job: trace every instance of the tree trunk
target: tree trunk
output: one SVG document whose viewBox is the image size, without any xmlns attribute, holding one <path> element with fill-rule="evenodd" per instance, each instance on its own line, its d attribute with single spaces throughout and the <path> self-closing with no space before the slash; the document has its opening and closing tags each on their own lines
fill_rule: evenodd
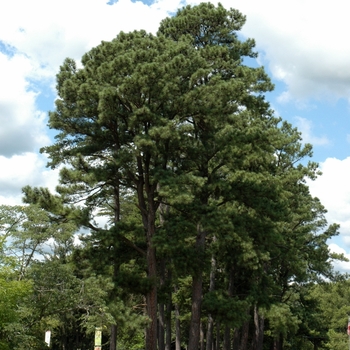
<svg viewBox="0 0 350 350">
<path fill-rule="evenodd" d="M 147 315 L 149 319 L 149 324 L 146 330 L 146 350 L 157 350 L 157 289 L 156 280 L 157 274 L 156 261 L 155 248 L 149 243 L 147 252 L 148 277 L 150 280 L 151 286 L 146 296 L 146 305 Z"/>
<path fill-rule="evenodd" d="M 220 348 L 220 342 L 221 344 L 220 337 L 220 324 L 218 321 L 216 324 L 216 349 L 219 350 Z"/>
<path fill-rule="evenodd" d="M 188 346 L 188 350 L 198 350 L 200 337 L 200 321 L 201 313 L 202 291 L 202 272 L 200 267 L 197 272 L 193 277 L 192 288 L 192 303 L 191 314 L 190 329 Z M 203 251 L 205 243 L 206 232 L 198 225 L 195 250 L 199 253 Z"/>
<path fill-rule="evenodd" d="M 114 188 L 114 225 L 118 224 L 120 220 L 120 187 L 119 180 L 116 181 L 116 185 Z M 117 325 L 112 325 L 111 327 L 110 342 L 110 350 L 116 350 L 117 348 Z M 118 267 L 115 261 L 113 268 L 113 277 L 114 281 L 116 281 L 118 273 Z"/>
<path fill-rule="evenodd" d="M 224 336 L 224 343 L 223 350 L 230 350 L 231 348 L 231 329 L 230 327 L 226 325 L 225 327 Z M 229 272 L 228 294 L 228 295 L 231 299 L 233 295 L 233 269 L 231 268 Z"/>
<path fill-rule="evenodd" d="M 204 341 L 204 337 L 203 324 L 201 321 L 200 326 L 200 350 L 204 350 L 204 345 L 205 347 Z"/>
<path fill-rule="evenodd" d="M 179 305 L 177 304 L 175 304 L 175 350 L 181 350 L 181 336 L 180 321 L 179 317 L 180 317 L 179 309 Z"/>
<path fill-rule="evenodd" d="M 255 304 L 254 309 L 254 318 L 255 332 L 253 340 L 253 350 L 262 350 L 263 348 L 264 327 L 264 318 L 260 316 L 259 316 L 257 307 Z"/>
<path fill-rule="evenodd" d="M 158 344 L 159 350 L 165 350 L 165 306 L 164 302 L 160 302 L 162 303 L 159 303 L 159 307 L 158 312 L 159 310 L 158 331 Z M 159 272 L 160 287 L 164 287 L 166 277 L 165 276 L 165 262 L 164 258 L 160 261 Z"/>
<path fill-rule="evenodd" d="M 166 304 L 167 317 L 165 314 L 165 303 L 159 303 L 159 317 L 158 338 L 158 342 L 159 350 L 170 350 L 171 340 L 171 305 L 169 306 L 171 302 L 171 292 L 170 291 L 168 297 L 169 299 Z M 167 279 L 171 279 L 170 272 L 167 273 L 166 262 L 166 258 L 162 258 L 160 262 L 160 269 L 159 273 L 160 277 L 160 287 L 164 288 Z M 163 226 L 165 221 L 164 215 L 169 212 L 169 206 L 163 203 L 159 204 L 159 220 L 160 226 Z M 159 191 L 161 185 L 157 184 L 157 190 Z M 170 315 L 167 313 L 170 312 Z"/>
<path fill-rule="evenodd" d="M 171 329 L 171 314 L 172 310 L 171 295 L 171 290 L 169 293 L 169 301 L 167 302 L 166 309 L 166 339 L 165 350 L 170 350 L 171 348 L 171 338 L 172 334 Z"/>
<path fill-rule="evenodd" d="M 279 336 L 274 339 L 273 348 L 273 350 L 282 350 L 282 347 L 283 339 L 282 335 Z"/>
<path fill-rule="evenodd" d="M 224 339 L 224 343 L 223 350 L 231 350 L 231 338 L 230 334 L 231 332 L 231 328 L 229 326 L 225 326 Z"/>
<path fill-rule="evenodd" d="M 158 331 L 158 346 L 159 350 L 165 350 L 165 307 L 164 303 L 160 303 L 159 306 L 159 321 L 158 326 L 159 324 Z"/>
<path fill-rule="evenodd" d="M 190 332 L 188 346 L 188 350 L 198 350 L 200 335 L 200 322 L 201 312 L 202 290 L 202 276 L 200 272 L 199 275 L 193 277 L 192 290 L 192 306 L 191 311 Z"/>
<path fill-rule="evenodd" d="M 117 350 L 117 325 L 112 325 L 111 328 L 110 342 L 110 346 L 109 349 L 112 350 Z"/>
<path fill-rule="evenodd" d="M 141 213 L 144 230 L 145 229 L 147 250 L 146 254 L 147 272 L 147 277 L 150 283 L 150 287 L 146 294 L 146 311 L 149 322 L 146 328 L 145 344 L 146 350 L 157 350 L 157 266 L 156 251 L 152 241 L 155 234 L 155 226 L 157 205 L 154 199 L 156 186 L 150 183 L 149 173 L 150 159 L 150 155 L 144 155 L 144 164 L 141 156 L 137 158 L 138 177 L 137 186 L 138 205 Z"/>
<path fill-rule="evenodd" d="M 206 338 L 206 350 L 212 350 L 213 342 L 213 319 L 211 314 L 209 314 L 208 317 L 207 331 Z M 212 256 L 211 265 L 210 279 L 209 286 L 209 292 L 210 292 L 214 291 L 215 287 L 215 281 L 216 265 L 216 261 L 214 256 Z M 214 235 L 213 241 L 215 241 L 215 237 Z"/>
<path fill-rule="evenodd" d="M 249 320 L 246 320 L 242 328 L 242 333 L 240 346 L 239 350 L 247 350 L 248 341 L 249 333 Z"/>
<path fill-rule="evenodd" d="M 239 350 L 240 348 L 240 330 L 237 328 L 234 329 L 233 344 L 233 350 Z"/>
<path fill-rule="evenodd" d="M 149 202 L 147 220 L 147 235 L 146 239 L 147 243 L 147 253 L 146 257 L 147 261 L 147 272 L 148 278 L 150 282 L 150 287 L 146 295 L 146 307 L 147 315 L 149 319 L 149 323 L 146 329 L 146 350 L 153 350 L 157 349 L 157 281 L 157 267 L 156 252 L 155 248 L 152 243 L 152 239 L 154 235 L 155 231 L 155 212 L 152 199 Z"/>
<path fill-rule="evenodd" d="M 208 316 L 207 332 L 206 337 L 206 350 L 212 350 L 213 346 L 213 328 L 214 324 L 213 319 L 210 313 Z"/>
</svg>

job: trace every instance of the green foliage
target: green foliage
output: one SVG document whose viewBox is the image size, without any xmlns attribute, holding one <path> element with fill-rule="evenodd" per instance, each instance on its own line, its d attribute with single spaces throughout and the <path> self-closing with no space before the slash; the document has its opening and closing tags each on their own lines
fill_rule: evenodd
<svg viewBox="0 0 350 350">
<path fill-rule="evenodd" d="M 220 291 L 214 291 L 206 294 L 204 298 L 202 307 L 205 314 L 211 314 L 217 321 L 226 325 L 229 325 L 233 328 L 240 327 L 246 320 L 246 311 L 249 306 L 249 302 L 246 300 L 243 301 L 236 297 L 233 298 L 225 294 Z"/>
<path fill-rule="evenodd" d="M 13 270 L 11 270 L 7 267 L 1 266 L 0 269 L 0 340 L 4 342 L 11 338 L 11 334 L 8 333 L 8 329 L 10 328 L 12 323 L 18 322 L 20 319 L 19 305 L 20 305 L 24 298 L 30 294 L 32 289 L 32 285 L 31 281 L 20 281 L 16 279 L 16 275 Z"/>
<path fill-rule="evenodd" d="M 320 325 L 324 330 L 328 330 L 327 335 L 329 339 L 326 343 L 328 349 L 339 349 L 347 343 L 348 337 L 346 333 L 347 331 L 348 315 L 350 315 L 350 311 L 348 301 L 350 290 L 350 280 L 342 278 L 333 282 L 321 283 L 314 286 L 311 290 L 311 296 L 319 302 L 319 319 Z"/>
<path fill-rule="evenodd" d="M 330 329 L 328 332 L 329 341 L 326 345 L 326 349 L 339 350 L 347 348 L 349 346 L 349 342 L 348 335 L 344 333 L 340 333 L 334 330 L 335 329 Z"/>
<path fill-rule="evenodd" d="M 272 335 L 276 337 L 276 336 L 283 335 L 283 337 L 286 337 L 288 333 L 292 335 L 296 334 L 298 328 L 298 324 L 301 322 L 292 312 L 287 304 L 274 304 L 268 311 L 266 315 L 269 321 L 269 325 Z"/>
</svg>

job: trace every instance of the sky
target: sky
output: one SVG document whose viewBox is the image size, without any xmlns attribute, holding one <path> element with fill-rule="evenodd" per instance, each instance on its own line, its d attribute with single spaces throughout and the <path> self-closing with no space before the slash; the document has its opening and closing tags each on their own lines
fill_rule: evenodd
<svg viewBox="0 0 350 350">
<path fill-rule="evenodd" d="M 327 222 L 340 224 L 339 236 L 329 242 L 330 249 L 335 252 L 342 253 L 350 259 L 350 182 L 347 177 L 350 172 L 350 47 L 348 36 L 350 25 L 347 2 L 343 0 L 326 1 L 322 0 L 221 0 L 226 8 L 235 7 L 248 18 L 240 34 L 241 39 L 254 37 L 259 58 L 252 64 L 264 66 L 276 88 L 265 96 L 276 114 L 291 123 L 302 133 L 303 141 L 314 145 L 313 161 L 318 162 L 323 175 L 309 183 L 311 193 L 319 198 L 328 211 Z M 189 4 L 194 5 L 201 1 L 171 0 L 145 0 L 141 1 L 121 0 L 16 0 L 18 1 L 0 1 L 0 204 L 21 204 L 21 188 L 26 185 L 47 187 L 54 191 L 58 178 L 58 171 L 46 168 L 47 158 L 39 152 L 40 147 L 52 144 L 54 133 L 47 128 L 48 111 L 54 110 L 55 90 L 55 77 L 65 57 L 70 57 L 79 62 L 83 54 L 101 42 L 111 40 L 121 31 L 127 32 L 142 29 L 155 33 L 161 20 L 176 13 L 177 9 Z M 335 269 L 350 273 L 350 262 L 335 263 Z"/>
</svg>

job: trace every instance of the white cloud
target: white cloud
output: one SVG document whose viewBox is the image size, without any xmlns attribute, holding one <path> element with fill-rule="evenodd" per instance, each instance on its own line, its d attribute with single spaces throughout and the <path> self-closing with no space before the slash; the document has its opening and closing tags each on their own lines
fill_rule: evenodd
<svg viewBox="0 0 350 350">
<path fill-rule="evenodd" d="M 350 183 L 349 179 L 350 169 L 350 157 L 342 160 L 334 158 L 327 158 L 324 162 L 320 163 L 320 169 L 323 174 L 314 181 L 310 181 L 308 184 L 312 195 L 318 197 L 328 211 L 326 216 L 329 223 L 336 223 L 340 224 L 340 236 L 346 245 L 350 248 Z"/>
<path fill-rule="evenodd" d="M 0 204 L 7 204 L 11 205 L 20 204 L 22 195 L 20 190 L 27 185 L 41 187 L 48 187 L 53 193 L 58 182 L 58 174 L 59 170 L 50 170 L 45 168 L 48 159 L 45 156 L 34 153 L 26 153 L 22 155 L 15 155 L 10 158 L 0 156 L 0 168 L 5 170 L 0 173 Z"/>
<path fill-rule="evenodd" d="M 256 39 L 257 47 L 264 52 L 265 61 L 269 66 L 274 78 L 284 81 L 288 87 L 288 92 L 293 98 L 302 99 L 310 97 L 333 98 L 345 97 L 350 98 L 350 46 L 346 45 L 350 28 L 350 23 L 348 19 L 348 5 L 346 1 L 340 0 L 334 0 L 331 4 L 327 1 L 309 0 L 288 0 L 284 1 L 276 0 L 237 0 L 233 3 L 229 0 L 222 0 L 221 3 L 225 6 L 238 8 L 243 14 L 247 15 L 247 22 L 243 29 L 243 33 L 247 36 Z"/>
<path fill-rule="evenodd" d="M 304 143 L 310 143 L 313 145 L 326 145 L 330 143 L 330 142 L 326 136 L 320 136 L 322 137 L 316 136 L 314 135 L 312 129 L 313 125 L 311 121 L 305 118 L 300 117 L 296 117 L 297 122 L 296 124 L 299 130 L 302 134 L 302 139 Z"/>
<path fill-rule="evenodd" d="M 144 4 L 140 1 L 120 0 L 112 5 L 107 5 L 107 1 L 101 0 L 90 1 L 82 0 L 71 1 L 67 0 L 56 1 L 38 0 L 21 0 L 14 2 L 5 2 L 0 4 L 0 13 L 5 13 L 0 24 L 0 40 L 14 47 L 20 52 L 25 52 L 27 56 L 41 64 L 42 74 L 45 70 L 53 74 L 57 72 L 58 67 L 67 56 L 78 60 L 88 50 L 97 45 L 103 40 L 111 40 L 122 30 L 126 32 L 141 29 L 156 33 L 160 20 L 181 6 L 181 0 L 159 0 L 150 6 Z"/>
<path fill-rule="evenodd" d="M 45 135 L 45 115 L 36 109 L 35 102 L 37 94 L 30 89 L 30 85 L 26 77 L 30 76 L 33 70 L 33 66 L 28 58 L 23 55 L 16 55 L 12 57 L 8 57 L 0 52 L 0 74 L 1 78 L 0 83 L 0 155 L 10 156 L 14 154 L 19 154 L 28 151 L 32 151 L 50 140 Z"/>
</svg>

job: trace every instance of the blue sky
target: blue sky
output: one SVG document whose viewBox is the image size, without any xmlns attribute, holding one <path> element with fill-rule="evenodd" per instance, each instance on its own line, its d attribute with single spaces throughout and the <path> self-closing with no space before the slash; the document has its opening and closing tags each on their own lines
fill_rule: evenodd
<svg viewBox="0 0 350 350">
<path fill-rule="evenodd" d="M 350 184 L 348 180 L 350 169 L 350 47 L 348 41 L 350 22 L 347 17 L 348 9 L 347 3 L 342 0 L 333 0 L 330 7 L 329 2 L 316 0 L 221 0 L 225 7 L 235 7 L 248 17 L 240 36 L 254 38 L 259 57 L 253 65 L 263 65 L 275 85 L 275 90 L 265 96 L 276 114 L 289 121 L 302 132 L 303 140 L 314 145 L 314 161 L 319 162 L 323 175 L 310 184 L 311 193 L 319 198 L 328 210 L 327 218 L 330 223 L 341 223 L 340 236 L 330 242 L 330 249 L 350 256 Z M 161 20 L 186 4 L 196 4 L 200 1 L 172 0 L 139 1 L 131 0 L 60 0 L 19 0 L 14 2 L 2 1 L 0 5 L 0 124 L 0 204 L 18 204 L 21 200 L 21 188 L 28 184 L 34 186 L 46 186 L 53 190 L 56 186 L 58 173 L 44 167 L 48 159 L 38 153 L 39 148 L 52 142 L 53 132 L 46 127 L 48 110 L 54 109 L 55 89 L 55 75 L 64 59 L 69 56 L 79 61 L 84 53 L 104 40 L 110 40 L 122 30 L 126 32 L 136 29 L 143 29 L 155 33 Z M 350 262 L 336 265 L 339 269 L 350 272 Z"/>
</svg>

